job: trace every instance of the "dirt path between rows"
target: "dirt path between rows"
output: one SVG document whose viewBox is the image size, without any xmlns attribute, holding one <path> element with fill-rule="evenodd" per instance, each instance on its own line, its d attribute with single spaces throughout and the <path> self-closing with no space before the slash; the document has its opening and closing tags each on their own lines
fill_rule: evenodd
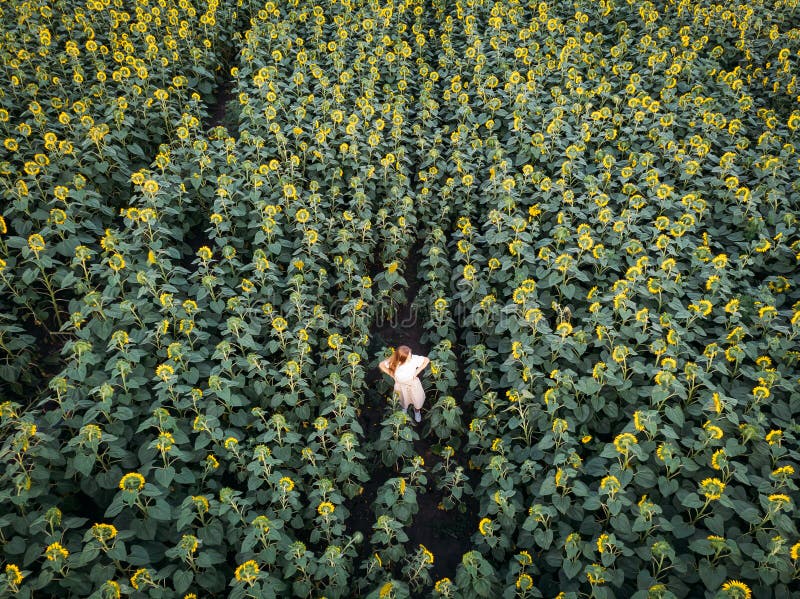
<svg viewBox="0 0 800 599">
<path fill-rule="evenodd" d="M 412 523 L 404 529 L 409 538 L 406 548 L 409 555 L 415 552 L 421 543 L 436 556 L 430 574 L 433 582 L 445 577 L 452 579 L 464 553 L 470 550 L 470 537 L 473 531 L 470 521 L 457 509 L 446 511 L 441 507 L 442 493 L 438 490 L 431 474 L 433 466 L 442 460 L 437 454 L 437 438 L 429 429 L 428 420 L 431 403 L 436 399 L 431 390 L 427 390 L 426 402 L 422 410 L 423 421 L 413 425 L 420 438 L 414 442 L 415 452 L 423 458 L 428 480 L 424 491 L 417 493 L 418 512 L 414 515 Z M 406 262 L 404 276 L 408 284 L 405 301 L 394 318 L 377 322 L 371 332 L 372 346 L 378 348 L 408 345 L 415 354 L 426 355 L 431 348 L 420 341 L 424 332 L 420 316 L 415 309 L 415 301 L 420 285 L 416 266 L 421 257 L 422 243 L 418 240 L 410 250 Z M 386 467 L 376 458 L 366 462 L 371 479 L 365 484 L 363 493 L 349 504 L 350 513 L 349 526 L 363 533 L 367 542 L 362 545 L 360 559 L 368 559 L 373 525 L 377 519 L 372 506 L 378 490 L 385 481 L 399 475 L 395 469 Z M 390 381 L 377 368 L 378 354 L 366 379 L 367 397 L 360 418 L 367 442 L 373 442 L 380 433 L 382 420 L 386 417 L 386 394 L 391 393 Z M 432 586 L 410 595 L 415 598 L 429 596 Z M 402 580 L 401 564 L 396 564 L 392 570 L 395 579 Z M 464 497 L 467 504 L 475 501 L 470 497 Z M 421 377 L 425 386 L 425 373 Z"/>
</svg>

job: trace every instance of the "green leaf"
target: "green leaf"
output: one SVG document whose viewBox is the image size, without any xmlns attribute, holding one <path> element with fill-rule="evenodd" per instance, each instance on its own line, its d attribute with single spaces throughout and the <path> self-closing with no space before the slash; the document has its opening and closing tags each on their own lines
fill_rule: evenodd
<svg viewBox="0 0 800 599">
<path fill-rule="evenodd" d="M 583 570 L 583 566 L 580 560 L 565 560 L 562 566 L 564 573 L 568 579 L 573 579 Z"/>
<path fill-rule="evenodd" d="M 667 406 L 665 409 L 665 416 L 672 422 L 680 427 L 684 426 L 685 420 L 684 415 L 682 409 L 678 406 Z"/>
<path fill-rule="evenodd" d="M 552 496 L 552 503 L 562 514 L 566 514 L 570 507 L 571 501 L 569 495 L 563 495 L 557 494 Z"/>
<path fill-rule="evenodd" d="M 109 558 L 113 560 L 122 561 L 127 559 L 127 553 L 125 543 L 121 541 L 117 541 L 112 548 L 107 551 L 106 554 Z"/>
<path fill-rule="evenodd" d="M 714 534 L 720 536 L 725 536 L 725 523 L 722 515 L 718 514 L 714 514 L 704 520 L 704 525 Z"/>
<path fill-rule="evenodd" d="M 224 563 L 225 559 L 219 552 L 212 550 L 208 550 L 200 553 L 197 558 L 196 562 L 199 567 L 205 568 L 209 568 L 215 565 L 215 564 Z"/>
<path fill-rule="evenodd" d="M 95 545 L 93 546 L 88 545 L 81 552 L 71 555 L 71 565 L 76 568 L 80 568 L 86 565 L 95 559 L 99 555 L 100 551 L 99 547 Z"/>
<path fill-rule="evenodd" d="M 198 536 L 206 545 L 214 546 L 222 544 L 223 534 L 223 530 L 221 522 L 215 519 L 203 528 L 199 529 Z"/>
<path fill-rule="evenodd" d="M 116 572 L 115 566 L 111 564 L 104 565 L 96 562 L 89 573 L 89 579 L 97 585 L 101 584 L 108 580 L 113 579 Z"/>
<path fill-rule="evenodd" d="M 166 522 L 170 521 L 172 518 L 171 516 L 172 510 L 169 504 L 162 499 L 158 499 L 153 506 L 149 507 L 148 515 L 155 520 Z"/>
<path fill-rule="evenodd" d="M 708 590 L 717 591 L 725 580 L 727 575 L 727 570 L 725 566 L 721 564 L 716 565 L 711 565 L 707 560 L 703 559 L 700 562 L 698 571 L 701 579 Z"/>
<path fill-rule="evenodd" d="M 131 548 L 127 559 L 130 564 L 137 567 L 147 566 L 151 565 L 152 560 L 145 549 L 140 545 L 133 545 Z"/>
<path fill-rule="evenodd" d="M 16 535 L 5 545 L 4 549 L 5 553 L 12 555 L 19 555 L 23 554 L 26 550 L 27 544 L 24 538 L 20 536 Z"/>
<path fill-rule="evenodd" d="M 178 594 L 182 594 L 186 592 L 191 584 L 194 577 L 192 571 L 177 570 L 173 575 L 173 582 L 175 590 Z"/>
<path fill-rule="evenodd" d="M 196 477 L 192 470 L 188 468 L 184 467 L 175 475 L 175 482 L 183 484 L 194 484 L 196 481 Z"/>
<path fill-rule="evenodd" d="M 746 522 L 750 524 L 759 524 L 762 520 L 759 510 L 747 502 L 739 500 L 732 500 L 731 503 L 737 514 L 741 518 Z"/>
<path fill-rule="evenodd" d="M 492 594 L 492 586 L 491 581 L 484 578 L 473 578 L 473 587 L 476 594 L 480 597 L 490 597 Z"/>
<path fill-rule="evenodd" d="M 636 471 L 634 475 L 634 481 L 639 487 L 647 489 L 652 488 L 656 485 L 657 477 L 655 473 L 649 468 L 645 466 L 640 466 Z"/>
<path fill-rule="evenodd" d="M 680 539 L 689 537 L 696 531 L 694 526 L 684 521 L 679 515 L 676 515 L 671 518 L 670 522 L 673 533 L 675 537 Z"/>
<path fill-rule="evenodd" d="M 551 529 L 541 530 L 543 529 L 538 529 L 534 531 L 534 539 L 539 547 L 546 550 L 552 545 L 553 539 L 553 532 Z"/>
<path fill-rule="evenodd" d="M 21 277 L 24 284 L 29 286 L 38 278 L 39 272 L 38 270 L 31 268 L 24 270 Z"/>
<path fill-rule="evenodd" d="M 759 568 L 758 571 L 759 576 L 761 579 L 767 586 L 772 587 L 777 580 L 778 574 L 776 570 L 769 568 Z"/>
<path fill-rule="evenodd" d="M 96 454 L 89 454 L 77 453 L 73 459 L 73 465 L 77 471 L 85 476 L 89 476 L 91 473 L 96 460 Z"/>
<path fill-rule="evenodd" d="M 106 510 L 104 514 L 106 518 L 113 518 L 121 512 L 124 507 L 123 498 L 121 494 L 117 494 L 112 501 L 109 506 Z"/>
<path fill-rule="evenodd" d="M 168 489 L 173 480 L 175 476 L 175 470 L 172 466 L 168 466 L 165 468 L 160 468 L 155 470 L 155 477 L 159 484 L 163 487 Z"/>
<path fill-rule="evenodd" d="M 622 513 L 618 515 L 611 518 L 611 522 L 614 528 L 614 532 L 624 538 L 626 535 L 630 534 L 631 530 L 631 524 L 629 519 L 627 515 Z"/>
<path fill-rule="evenodd" d="M 679 487 L 679 483 L 675 479 L 670 480 L 665 477 L 661 476 L 658 480 L 658 484 L 659 490 L 662 496 L 667 497 L 676 493 Z"/>
</svg>

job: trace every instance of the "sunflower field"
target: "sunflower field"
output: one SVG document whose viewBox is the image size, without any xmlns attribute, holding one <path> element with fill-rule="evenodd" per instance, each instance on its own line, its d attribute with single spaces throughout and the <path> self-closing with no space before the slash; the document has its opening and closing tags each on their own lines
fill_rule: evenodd
<svg viewBox="0 0 800 599">
<path fill-rule="evenodd" d="M 0 456 L 0 597 L 305 598 L 800 598 L 800 447 L 800 12 L 797 0 L 718 3 L 711 0 L 206 0 L 0 0 Z M 405 330 L 431 361 L 422 424 L 410 421 L 376 368 Z"/>
</svg>

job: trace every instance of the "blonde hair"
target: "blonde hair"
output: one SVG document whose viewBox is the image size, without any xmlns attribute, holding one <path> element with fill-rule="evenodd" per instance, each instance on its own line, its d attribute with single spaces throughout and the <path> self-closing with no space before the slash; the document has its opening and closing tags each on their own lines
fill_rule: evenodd
<svg viewBox="0 0 800 599">
<path fill-rule="evenodd" d="M 388 361 L 388 369 L 393 376 L 397 366 L 398 366 L 406 362 L 411 354 L 411 348 L 405 345 L 401 345 L 395 349 Z"/>
</svg>

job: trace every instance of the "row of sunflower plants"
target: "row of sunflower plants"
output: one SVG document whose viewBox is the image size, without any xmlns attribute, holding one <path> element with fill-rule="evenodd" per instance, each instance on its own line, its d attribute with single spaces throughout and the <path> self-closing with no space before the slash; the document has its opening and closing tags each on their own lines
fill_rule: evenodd
<svg viewBox="0 0 800 599">
<path fill-rule="evenodd" d="M 465 365 L 472 389 L 465 399 L 473 417 L 467 451 L 484 474 L 476 494 L 483 501 L 474 541 L 505 576 L 508 596 L 556 592 L 609 596 L 624 589 L 657 596 L 686 595 L 699 589 L 731 596 L 782 596 L 797 575 L 798 532 L 792 521 L 794 484 L 797 355 L 793 348 L 798 322 L 795 268 L 797 249 L 797 191 L 792 179 L 797 118 L 785 105 L 769 101 L 744 70 L 724 70 L 733 55 L 760 56 L 779 43 L 796 52 L 793 31 L 780 38 L 753 22 L 747 47 L 714 45 L 729 22 L 747 23 L 747 13 L 682 3 L 658 13 L 648 4 L 635 16 L 627 6 L 581 6 L 576 10 L 539 3 L 533 16 L 512 3 L 465 7 L 452 20 L 450 77 L 442 83 L 443 104 L 451 108 L 449 145 L 435 169 L 457 212 L 449 243 L 454 274 L 452 290 L 456 313 L 464 313 Z M 776 27 L 786 23 L 786 7 L 769 15 Z M 727 23 L 709 34 L 710 16 L 723 16 Z M 605 11 L 614 27 L 597 27 Z"/>
<path fill-rule="evenodd" d="M 396 315 L 396 307 L 404 299 L 406 283 L 400 275 L 420 209 L 411 202 L 408 140 L 421 137 L 416 130 L 410 130 L 408 100 L 391 85 L 378 86 L 379 81 L 389 81 L 402 93 L 414 80 L 410 66 L 414 43 L 421 48 L 425 39 L 421 32 L 421 6 L 402 3 L 396 7 L 398 20 L 406 13 L 412 13 L 417 22 L 410 29 L 400 20 L 392 22 L 393 7 L 382 7 L 380 17 L 386 24 L 380 39 L 372 17 L 361 20 L 364 43 L 355 36 L 337 36 L 337 42 L 319 43 L 329 62 L 326 70 L 306 57 L 301 64 L 306 72 L 295 69 L 291 75 L 292 85 L 280 92 L 269 83 L 276 80 L 274 70 L 256 61 L 248 68 L 259 90 L 252 90 L 278 108 L 282 99 L 297 97 L 302 101 L 303 110 L 292 110 L 292 136 L 299 151 L 324 163 L 312 170 L 332 170 L 321 156 L 342 155 L 338 173 L 334 165 L 331 194 L 343 193 L 358 210 L 341 214 L 345 221 L 357 221 L 362 237 L 376 224 L 379 269 L 374 278 L 377 288 L 373 318 L 381 322 Z M 384 596 L 424 587 L 428 580 L 425 574 L 434 557 L 426 548 L 408 554 L 405 545 L 409 537 L 402 530 L 410 525 L 417 510 L 415 491 L 424 492 L 426 480 L 422 473 L 423 464 L 413 449 L 414 434 L 407 415 L 399 411 L 396 403 L 390 402 L 377 439 L 367 450 L 380 456 L 385 466 L 395 466 L 402 476 L 383 482 L 372 507 L 376 518 L 370 543 L 371 557 L 361 564 L 366 576 L 357 583 L 357 588 Z M 266 118 L 246 127 L 251 132 L 257 127 L 273 133 L 280 144 L 280 132 L 269 121 L 277 116 L 267 109 Z M 321 99 L 294 88 L 313 78 L 319 80 L 310 90 L 321 94 Z M 374 57 L 364 53 L 372 41 L 381 39 L 372 52 L 386 62 L 377 70 Z M 343 60 L 344 40 L 358 48 L 358 55 Z M 331 107 L 346 107 L 344 92 L 354 93 L 354 106 L 349 113 Z M 279 64 L 290 51 L 289 47 L 267 54 Z M 378 266 L 365 259 L 359 266 L 364 269 Z M 315 120 L 319 113 L 331 117 L 329 122 Z M 331 85 L 330 74 L 338 74 L 338 84 Z M 375 197 L 374 212 L 365 200 Z M 343 257 L 353 252 L 348 246 L 342 247 Z M 249 38 L 254 47 L 264 38 Z M 253 95 L 239 100 L 249 106 Z M 334 256 L 334 264 L 339 268 L 338 256 Z"/>
<path fill-rule="evenodd" d="M 387 305 L 405 284 L 398 272 L 402 238 L 414 222 L 411 207 L 397 196 L 407 185 L 403 161 L 385 159 L 393 150 L 398 156 L 405 108 L 400 96 L 383 112 L 400 132 L 373 140 L 362 128 L 347 130 L 330 110 L 332 100 L 345 111 L 378 117 L 369 100 L 375 97 L 349 70 L 328 100 L 313 98 L 331 87 L 318 78 L 351 68 L 368 70 L 375 64 L 372 37 L 392 36 L 402 47 L 401 18 L 379 18 L 376 7 L 331 7 L 327 13 L 309 4 L 268 5 L 254 16 L 238 65 L 231 73 L 240 109 L 236 131 L 175 129 L 152 165 L 129 175 L 135 192 L 123 208 L 119 225 L 106 227 L 98 246 L 86 240 L 71 267 L 87 289 L 70 302 L 73 338 L 64 348 L 66 368 L 51 381 L 49 400 L 58 406 L 45 415 L 21 417 L 17 403 L 4 404 L 4 426 L 16 432 L 6 449 L 18 456 L 17 467 L 6 473 L 12 509 L 3 516 L 11 538 L 7 548 L 14 586 L 24 595 L 40 588 L 106 596 L 135 591 L 157 597 L 222 591 L 231 584 L 234 596 L 346 595 L 359 535 L 347 533 L 345 499 L 358 494 L 366 477 L 357 412 L 362 401 L 369 323 L 381 305 Z M 316 129 L 323 113 L 356 150 L 347 155 Z M 26 523 L 47 513 L 53 523 L 28 535 Z M 275 101 L 258 95 L 272 86 L 287 103 L 274 116 Z M 403 63 L 377 72 L 373 79 L 398 77 Z M 374 280 L 365 274 L 378 251 L 382 263 Z M 372 20 L 375 30 L 361 28 Z"/>
<path fill-rule="evenodd" d="M 3 315 L 16 315 L 2 324 L 3 349 L 0 376 L 22 396 L 29 390 L 40 390 L 36 375 L 44 378 L 59 365 L 35 345 L 43 339 L 47 348 L 60 348 L 69 334 L 65 327 L 82 325 L 82 314 L 69 314 L 68 301 L 87 292 L 72 271 L 74 263 L 86 262 L 89 257 L 82 248 L 91 247 L 111 224 L 131 193 L 130 174 L 151 161 L 159 145 L 177 130 L 198 129 L 213 91 L 216 70 L 249 6 L 242 2 L 221 5 L 213 1 L 200 10 L 188 2 L 71 2 L 55 6 L 41 1 L 11 3 L 3 8 L 2 35 L 7 41 L 1 49 L 4 85 L 0 95 L 0 169 L 4 207 L 0 215 L 0 268 Z M 24 366 L 33 361 L 40 371 Z"/>
</svg>

